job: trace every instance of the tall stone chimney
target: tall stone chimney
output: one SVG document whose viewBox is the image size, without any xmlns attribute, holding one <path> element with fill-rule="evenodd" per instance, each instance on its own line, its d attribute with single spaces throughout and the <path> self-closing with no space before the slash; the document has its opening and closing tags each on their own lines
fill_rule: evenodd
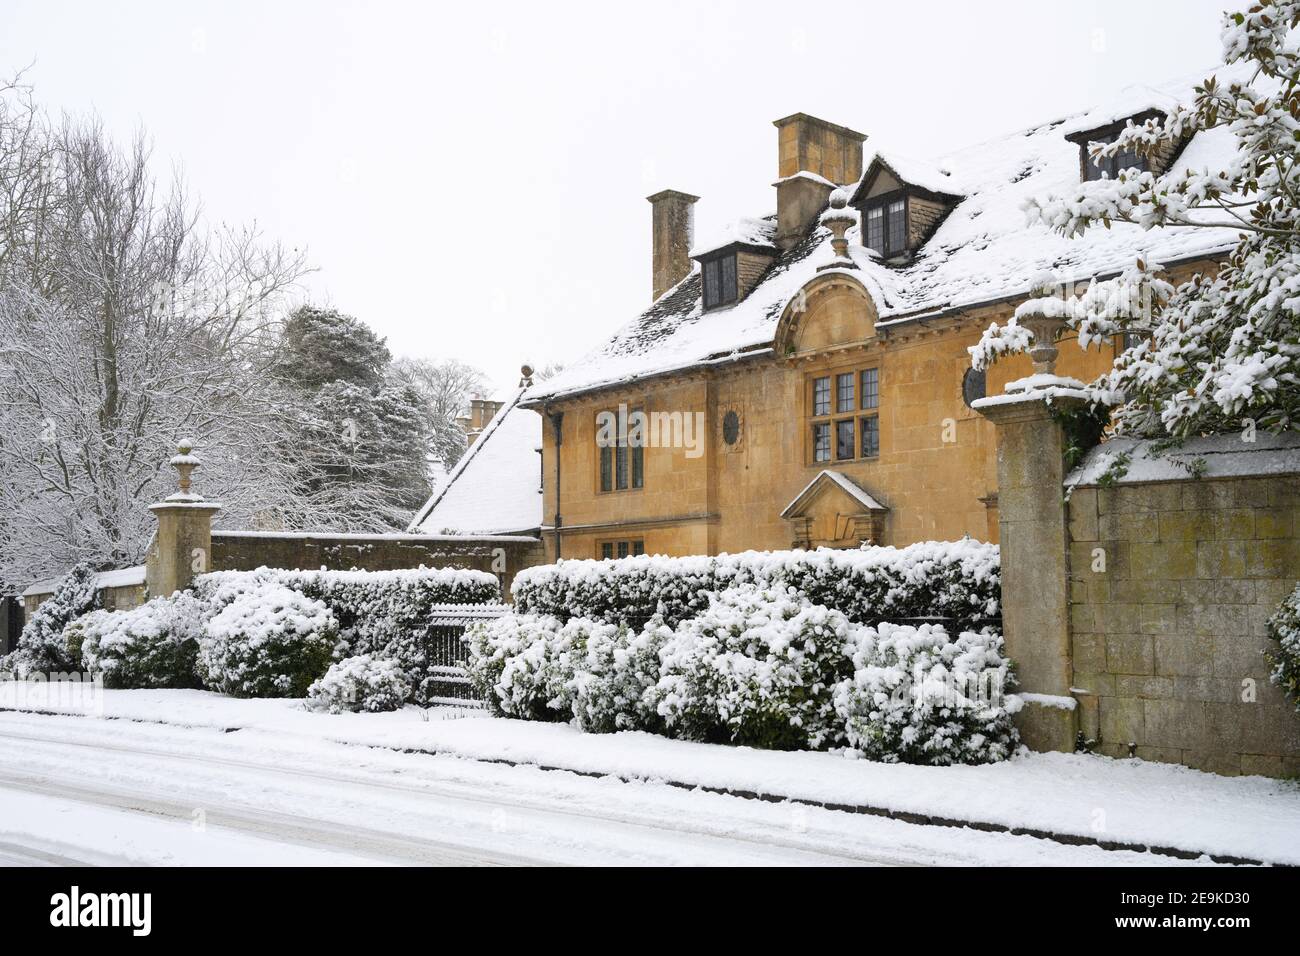
<svg viewBox="0 0 1300 956">
<path fill-rule="evenodd" d="M 653 236 L 652 240 L 653 294 L 652 301 L 657 299 L 688 275 L 693 267 L 689 254 L 693 238 L 693 206 L 700 197 L 673 190 L 664 190 L 647 197 L 653 208 Z"/>
<path fill-rule="evenodd" d="M 802 113 L 798 113 L 773 121 L 778 130 L 779 165 L 776 185 L 778 222 L 777 244 L 784 252 L 799 241 L 827 203 L 830 193 L 836 186 L 856 183 L 862 174 L 863 144 L 867 135 Z"/>
</svg>

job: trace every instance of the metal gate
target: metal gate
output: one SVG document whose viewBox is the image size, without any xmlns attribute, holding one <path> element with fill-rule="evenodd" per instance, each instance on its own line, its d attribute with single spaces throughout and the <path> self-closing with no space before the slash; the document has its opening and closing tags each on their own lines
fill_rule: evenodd
<svg viewBox="0 0 1300 956">
<path fill-rule="evenodd" d="M 464 636 L 467 628 L 475 622 L 495 619 L 509 612 L 509 605 L 462 605 L 448 604 L 432 606 L 425 641 L 428 676 L 423 683 L 421 696 L 430 704 L 482 707 L 484 703 L 472 686 L 465 667 L 468 657 Z"/>
</svg>

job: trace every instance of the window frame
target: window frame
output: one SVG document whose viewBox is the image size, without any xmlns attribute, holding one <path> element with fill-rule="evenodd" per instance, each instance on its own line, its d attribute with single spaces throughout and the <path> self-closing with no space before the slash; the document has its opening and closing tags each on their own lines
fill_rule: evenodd
<svg viewBox="0 0 1300 956">
<path fill-rule="evenodd" d="M 620 538 L 598 539 L 594 545 L 594 552 L 596 560 L 613 560 L 645 554 L 643 537 L 637 538 Z"/>
<path fill-rule="evenodd" d="M 862 220 L 862 232 L 861 241 L 866 248 L 871 249 L 886 260 L 905 254 L 910 248 L 909 234 L 911 190 L 899 189 L 871 197 L 862 203 L 860 209 Z M 882 233 L 882 249 L 876 250 L 868 244 L 868 218 L 872 210 L 881 210 Z M 889 247 L 892 221 L 895 216 L 902 219 L 901 232 L 901 246 L 895 249 Z M 901 212 L 896 214 L 891 212 L 891 206 L 902 202 Z"/>
<path fill-rule="evenodd" d="M 618 445 L 604 446 L 596 444 L 594 485 L 596 493 L 602 495 L 643 491 L 645 484 L 645 446 Z M 593 444 L 599 436 L 600 430 L 599 415 L 606 411 L 617 416 L 618 412 L 616 407 L 597 409 L 593 416 L 594 431 Z M 634 406 L 628 405 L 628 414 L 645 411 L 644 403 Z M 623 486 L 619 485 L 621 471 Z M 606 477 L 610 480 L 606 488 Z"/>
<path fill-rule="evenodd" d="M 824 468 L 836 464 L 875 461 L 880 455 L 881 364 L 877 362 L 842 366 L 805 373 L 803 414 L 805 441 L 805 461 L 807 465 Z M 840 401 L 840 378 L 845 375 L 853 376 L 853 408 L 841 411 Z M 841 427 L 849 423 L 853 424 L 852 457 L 841 457 Z M 863 422 L 868 419 L 875 420 L 875 448 L 869 453 L 864 453 Z M 817 383 L 823 380 L 830 382 L 829 399 L 822 413 L 818 414 Z M 874 371 L 873 405 L 863 405 L 869 395 L 863 388 L 864 376 Z"/>
<path fill-rule="evenodd" d="M 707 311 L 734 304 L 739 298 L 738 291 L 739 283 L 737 250 L 734 248 L 700 259 L 701 273 L 701 297 L 703 310 Z M 717 269 L 717 299 L 712 299 L 709 292 L 710 287 L 709 272 L 712 267 Z M 726 281 L 726 260 L 730 260 L 731 272 L 729 287 Z"/>
</svg>

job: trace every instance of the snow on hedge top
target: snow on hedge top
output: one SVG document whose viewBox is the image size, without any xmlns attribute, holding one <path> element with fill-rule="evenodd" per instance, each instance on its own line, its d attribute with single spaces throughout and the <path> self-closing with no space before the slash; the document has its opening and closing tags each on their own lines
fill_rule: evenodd
<svg viewBox="0 0 1300 956">
<path fill-rule="evenodd" d="M 696 258 L 735 244 L 775 250 L 776 217 L 772 215 L 761 219 L 742 218 L 728 224 L 707 237 L 705 241 L 694 245 L 688 254 L 692 258 Z"/>
<path fill-rule="evenodd" d="M 458 463 L 445 483 L 416 515 L 408 530 L 421 533 L 487 534 L 536 533 L 542 522 L 542 498 L 538 454 L 542 441 L 542 418 L 537 412 L 518 406 L 522 390 L 507 401 Z"/>
<path fill-rule="evenodd" d="M 1109 471 L 1116 469 L 1115 481 L 1122 483 L 1185 481 L 1198 474 L 1202 479 L 1300 474 L 1300 434 L 1294 431 L 1275 435 L 1262 432 L 1233 433 L 1191 439 L 1171 449 L 1155 451 L 1152 441 L 1127 438 L 1114 438 L 1094 448 L 1067 478 L 1066 483 L 1070 487 L 1094 485 Z M 1120 465 L 1121 456 L 1127 456 L 1127 465 Z"/>
<path fill-rule="evenodd" d="M 1062 281 L 1079 281 L 1120 271 L 1142 254 L 1159 263 L 1226 252 L 1237 243 L 1233 230 L 1151 229 L 1120 223 L 1072 239 L 1055 233 L 1042 223 L 1026 225 L 1025 200 L 1074 192 L 1080 181 L 1079 146 L 1065 138 L 1067 129 L 1092 128 L 1119 114 L 1132 115 L 1157 103 L 1192 100 L 1194 86 L 1206 76 L 1200 73 L 1153 88 L 1126 92 L 1092 110 L 960 150 L 931 163 L 908 166 L 908 174 L 931 181 L 947 169 L 953 182 L 944 189 L 964 196 L 909 265 L 889 268 L 855 240 L 849 250 L 857 269 L 841 272 L 860 281 L 876 304 L 882 330 L 933 313 L 1031 293 L 1034 277 L 1050 271 Z M 528 402 L 620 384 L 650 375 L 723 362 L 770 349 L 781 313 L 802 287 L 833 259 L 828 229 L 816 224 L 798 245 L 780 255 L 765 277 L 746 298 L 730 306 L 703 312 L 698 268 L 603 344 L 528 392 Z M 1235 142 L 1228 130 L 1216 129 L 1195 134 L 1170 171 L 1190 168 L 1222 169 L 1235 153 Z M 1221 66 L 1216 72 L 1222 82 L 1232 70 Z"/>
</svg>

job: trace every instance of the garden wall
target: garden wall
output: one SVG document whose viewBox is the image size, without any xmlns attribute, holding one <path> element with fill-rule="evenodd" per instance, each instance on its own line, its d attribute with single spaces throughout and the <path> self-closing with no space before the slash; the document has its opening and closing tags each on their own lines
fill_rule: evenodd
<svg viewBox="0 0 1300 956">
<path fill-rule="evenodd" d="M 423 565 L 430 568 L 451 567 L 480 570 L 496 574 L 501 581 L 503 597 L 508 598 L 515 573 L 546 561 L 540 540 L 523 536 L 377 535 L 213 530 L 211 534 L 211 571 L 252 570 L 260 566 L 304 570 L 318 569 L 383 571 L 413 568 Z"/>
<path fill-rule="evenodd" d="M 1250 445 L 1233 436 L 1190 443 L 1162 461 L 1138 443 L 1107 442 L 1071 477 L 1068 504 L 1070 646 L 1080 729 L 1103 754 L 1167 761 L 1227 774 L 1300 775 L 1300 715 L 1268 678 L 1266 622 L 1300 578 L 1300 441 L 1262 436 Z M 1104 476 L 1120 455 L 1131 459 L 1127 473 L 1113 481 Z"/>
</svg>

